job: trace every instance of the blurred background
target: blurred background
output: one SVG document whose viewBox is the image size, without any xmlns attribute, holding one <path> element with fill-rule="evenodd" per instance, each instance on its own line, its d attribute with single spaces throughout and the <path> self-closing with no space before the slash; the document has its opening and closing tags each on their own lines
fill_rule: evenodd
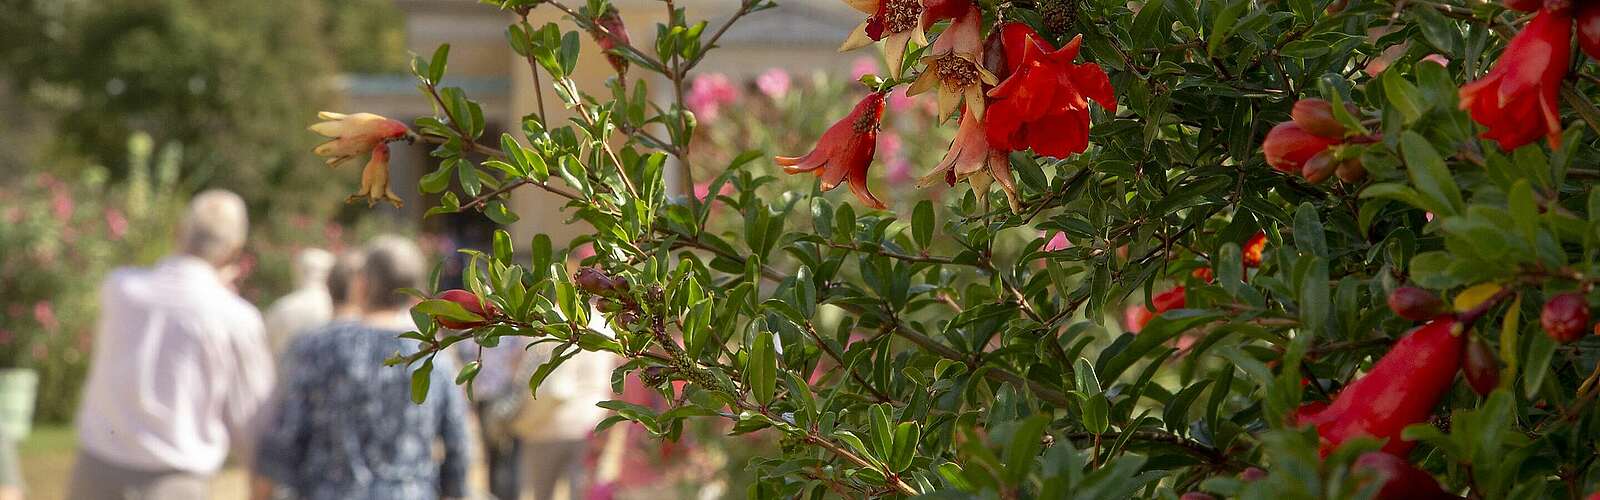
<svg viewBox="0 0 1600 500">
<path fill-rule="evenodd" d="M 304 248 L 346 253 L 380 232 L 414 236 L 433 261 L 453 262 L 455 248 L 487 248 L 495 224 L 476 214 L 422 217 L 435 200 L 418 195 L 418 181 L 437 167 L 422 146 L 394 145 L 392 189 L 406 201 L 403 208 L 344 203 L 359 183 L 358 165 L 331 170 L 309 152 L 321 138 L 306 130 L 320 110 L 375 113 L 407 122 L 433 112 L 406 68 L 412 54 L 430 54 L 440 43 L 452 44 L 448 85 L 462 87 L 487 112 L 486 138 L 519 130 L 521 118 L 534 112 L 536 91 L 526 62 L 506 46 L 504 30 L 515 16 L 469 0 L 0 0 L 0 431 L 16 443 L 27 499 L 64 499 L 76 448 L 73 420 L 95 341 L 97 289 L 110 270 L 124 266 L 149 266 L 171 252 L 176 223 L 191 196 L 203 189 L 226 188 L 244 197 L 251 221 L 249 238 L 238 266 L 237 293 L 263 310 L 295 288 L 291 263 Z M 854 80 L 881 69 L 875 50 L 840 55 L 835 49 L 861 17 L 841 1 L 796 0 L 740 21 L 694 75 L 686 102 L 699 118 L 693 187 L 669 178 L 677 193 L 708 197 L 708 184 L 732 158 L 746 151 L 799 155 L 864 92 Z M 740 472 L 754 451 L 777 444 L 757 437 L 726 437 L 727 429 L 705 421 L 678 443 L 660 444 L 619 424 L 625 467 L 614 467 L 604 491 L 573 496 L 714 498 L 745 495 Z M 897 92 L 891 97 L 873 182 L 878 195 L 904 208 L 941 191 L 912 191 L 911 182 L 940 159 L 954 129 L 934 123 L 932 98 L 912 100 Z M 512 206 L 523 217 L 510 229 L 516 242 L 545 232 L 559 245 L 584 231 L 554 210 L 559 203 L 529 189 L 515 193 Z M 637 45 L 648 47 L 664 8 L 659 0 L 613 0 Z M 590 94 L 603 95 L 611 70 L 587 36 L 576 78 Z M 691 18 L 721 24 L 739 0 L 679 0 Z M 214 498 L 247 498 L 247 474 L 232 464 L 214 479 Z M 816 183 L 811 176 L 784 177 L 784 185 L 807 191 Z M 486 491 L 482 456 L 474 465 L 476 492 Z M 535 24 L 558 20 L 551 9 L 537 9 Z M 670 99 L 665 82 L 650 82 L 658 100 Z M 598 450 L 585 460 L 591 472 L 602 466 Z M 757 173 L 777 171 L 768 160 L 759 160 Z M 734 230 L 735 216 L 712 223 Z"/>
</svg>

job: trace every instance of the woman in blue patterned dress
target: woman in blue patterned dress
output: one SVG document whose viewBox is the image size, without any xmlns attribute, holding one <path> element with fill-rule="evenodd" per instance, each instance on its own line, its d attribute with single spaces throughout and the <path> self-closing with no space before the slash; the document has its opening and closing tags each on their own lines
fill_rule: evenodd
<svg viewBox="0 0 1600 500">
<path fill-rule="evenodd" d="M 428 270 L 420 252 L 412 242 L 396 237 L 380 237 L 367 247 L 365 261 L 351 295 L 363 305 L 359 321 L 338 321 L 294 339 L 282 359 L 279 402 L 261 437 L 254 466 L 257 476 L 252 495 L 258 499 L 287 496 L 309 500 L 423 500 L 464 497 L 469 444 L 465 395 L 451 379 L 456 370 L 444 356 L 434 361 L 428 398 L 421 405 L 410 402 L 410 372 L 407 368 L 383 366 L 386 357 L 414 349 L 415 343 L 396 336 L 412 327 L 407 310 L 414 301 L 394 289 L 420 288 Z"/>
</svg>

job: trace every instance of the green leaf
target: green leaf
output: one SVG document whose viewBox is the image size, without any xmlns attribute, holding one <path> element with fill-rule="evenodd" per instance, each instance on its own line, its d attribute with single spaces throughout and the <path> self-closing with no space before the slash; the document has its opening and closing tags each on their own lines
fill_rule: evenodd
<svg viewBox="0 0 1600 500">
<path fill-rule="evenodd" d="M 1235 26 L 1240 17 L 1248 10 L 1250 2 L 1246 0 L 1232 0 L 1214 18 L 1207 42 L 1207 53 L 1216 56 L 1220 46 L 1232 35 Z"/>
<path fill-rule="evenodd" d="M 1042 447 L 1042 437 L 1045 429 L 1050 419 L 1047 415 L 1037 414 L 1027 418 L 1017 427 L 1009 444 L 1006 449 L 1005 460 L 1005 468 L 1002 479 L 1006 484 L 1013 485 L 1019 484 L 1030 472 Z"/>
<path fill-rule="evenodd" d="M 879 456 L 888 457 L 893 449 L 893 420 L 890 415 L 889 405 L 880 403 L 869 407 L 869 414 L 872 431 L 874 450 Z"/>
<path fill-rule="evenodd" d="M 473 361 L 467 362 L 458 373 L 455 379 L 455 384 L 459 385 L 473 380 L 481 368 L 481 363 L 474 359 Z"/>
<path fill-rule="evenodd" d="M 1404 79 L 1398 71 L 1384 72 L 1380 78 L 1385 96 L 1392 107 L 1400 112 L 1407 124 L 1414 122 L 1427 110 L 1416 86 Z"/>
<path fill-rule="evenodd" d="M 1294 230 L 1294 237 L 1297 248 L 1300 252 L 1324 258 L 1328 258 L 1328 250 L 1323 227 L 1320 216 L 1316 207 L 1307 201 L 1301 204 L 1295 211 Z"/>
<path fill-rule="evenodd" d="M 514 255 L 510 234 L 502 229 L 496 229 L 493 234 L 492 240 L 492 244 L 495 260 L 502 264 L 511 265 Z"/>
<path fill-rule="evenodd" d="M 1199 397 L 1206 387 L 1212 383 L 1212 379 L 1206 379 L 1185 388 L 1166 402 L 1162 418 L 1169 430 L 1180 434 L 1186 432 L 1188 425 L 1188 418 L 1189 408 L 1195 400 Z"/>
<path fill-rule="evenodd" d="M 916 422 L 902 422 L 896 428 L 893 440 L 893 450 L 888 457 L 888 464 L 892 472 L 899 473 L 903 472 L 910 467 L 920 441 L 921 432 L 920 427 Z"/>
<path fill-rule="evenodd" d="M 414 404 L 422 404 L 426 399 L 431 382 L 431 374 L 433 367 L 431 356 L 422 366 L 415 370 L 411 373 L 410 393 L 411 399 Z"/>
<path fill-rule="evenodd" d="M 931 242 L 934 228 L 934 213 L 932 201 L 924 200 L 917 204 L 914 210 L 912 222 L 913 236 L 919 248 L 927 248 Z"/>
<path fill-rule="evenodd" d="M 467 310 L 456 302 L 438 299 L 423 300 L 411 308 L 412 310 L 433 317 L 465 322 L 483 321 L 485 318 Z"/>
<path fill-rule="evenodd" d="M 517 222 L 520 218 L 516 213 L 511 211 L 507 205 L 503 200 L 492 200 L 485 204 L 483 212 L 485 215 L 497 224 L 504 226 L 508 226 Z"/>
<path fill-rule="evenodd" d="M 1075 361 L 1073 374 L 1075 378 L 1076 390 L 1087 395 L 1095 395 L 1102 393 L 1102 386 L 1095 373 L 1092 364 L 1085 358 L 1080 357 Z"/>
<path fill-rule="evenodd" d="M 1437 207 L 1435 216 L 1450 216 L 1460 212 L 1464 204 L 1461 193 L 1454 178 L 1436 149 L 1425 138 L 1413 131 L 1407 130 L 1401 138 L 1401 150 L 1406 162 L 1407 170 L 1412 183 L 1422 195 L 1426 197 Z"/>
<path fill-rule="evenodd" d="M 1523 377 L 1523 394 L 1530 399 L 1535 397 L 1547 374 L 1552 370 L 1551 363 L 1557 349 L 1557 343 L 1547 335 L 1529 335 L 1529 347 L 1525 363 L 1521 363 L 1524 368 Z"/>
<path fill-rule="evenodd" d="M 764 406 L 771 403 L 775 394 L 777 375 L 777 361 L 775 349 L 773 345 L 773 333 L 758 328 L 755 332 L 749 353 L 750 359 L 747 371 L 752 393 L 758 403 Z"/>
<path fill-rule="evenodd" d="M 436 84 L 441 81 L 445 73 L 450 46 L 447 42 L 440 45 L 432 55 L 431 61 L 428 65 L 428 81 Z"/>
</svg>

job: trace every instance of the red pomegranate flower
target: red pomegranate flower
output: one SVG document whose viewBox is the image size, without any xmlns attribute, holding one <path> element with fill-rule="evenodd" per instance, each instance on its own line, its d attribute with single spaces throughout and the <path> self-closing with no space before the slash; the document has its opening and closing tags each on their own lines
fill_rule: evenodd
<svg viewBox="0 0 1600 500">
<path fill-rule="evenodd" d="M 1014 212 L 1021 209 L 1009 163 L 1008 151 L 991 147 L 983 130 L 983 120 L 975 115 L 970 107 L 962 116 L 957 134 L 943 160 L 930 172 L 918 181 L 919 188 L 941 181 L 951 185 L 963 180 L 969 183 L 980 201 L 986 198 L 991 182 L 998 182 L 1005 193 L 1009 204 Z"/>
<path fill-rule="evenodd" d="M 1250 268 L 1258 267 L 1262 265 L 1264 251 L 1268 241 L 1267 236 L 1264 231 L 1259 231 L 1249 239 L 1242 250 L 1242 260 L 1245 267 Z"/>
<path fill-rule="evenodd" d="M 912 41 L 926 46 L 926 29 L 938 20 L 960 15 L 971 4 L 970 0 L 844 0 L 852 7 L 869 16 L 856 28 L 839 48 L 840 52 L 856 49 L 880 41 L 885 41 L 883 49 L 891 78 L 899 78 L 906 47 Z"/>
<path fill-rule="evenodd" d="M 981 27 L 981 13 L 976 7 L 969 4 L 964 14 L 956 18 L 932 45 L 922 59 L 926 68 L 907 90 L 907 95 L 916 95 L 938 87 L 938 116 L 941 121 L 951 116 L 963 102 L 978 116 L 982 116 L 985 105 L 983 86 L 997 84 L 997 78 L 981 66 L 982 48 Z"/>
<path fill-rule="evenodd" d="M 1108 77 L 1096 63 L 1073 64 L 1082 42 L 1081 34 L 1054 52 L 1030 28 L 1013 26 L 1003 27 L 1010 75 L 987 95 L 994 99 L 986 111 L 985 128 L 990 144 L 997 148 L 1009 150 L 1031 149 L 1041 155 L 1063 158 L 1087 149 L 1090 119 L 1088 100 L 1096 101 L 1109 112 L 1115 113 L 1117 104 Z M 1019 53 L 1014 44 L 1022 45 Z"/>
<path fill-rule="evenodd" d="M 1296 174 L 1300 173 L 1305 163 L 1312 157 L 1341 141 L 1316 135 L 1306 131 L 1295 121 L 1285 121 L 1277 125 L 1268 132 L 1262 144 L 1267 163 L 1276 170 L 1287 173 Z"/>
<path fill-rule="evenodd" d="M 887 207 L 870 193 L 867 186 L 867 170 L 873 160 L 884 102 L 884 92 L 874 92 L 869 94 L 858 103 L 849 114 L 825 131 L 812 151 L 801 157 L 776 157 L 775 161 L 789 174 L 813 172 L 821 179 L 821 190 L 830 191 L 847 178 L 853 194 L 869 207 L 880 209 Z"/>
<path fill-rule="evenodd" d="M 1468 110 L 1473 120 L 1489 128 L 1480 137 L 1496 141 L 1503 150 L 1510 151 L 1544 136 L 1553 147 L 1559 147 L 1561 130 L 1558 106 L 1558 93 L 1571 56 L 1570 39 L 1574 22 L 1569 12 L 1544 10 L 1539 12 L 1513 39 L 1489 72 L 1481 78 L 1461 86 L 1459 108 Z"/>
<path fill-rule="evenodd" d="M 326 163 L 331 167 L 336 167 L 362 154 L 368 153 L 380 144 L 403 138 L 409 130 L 404 124 L 396 120 L 369 113 L 346 114 L 324 111 L 318 113 L 318 117 L 324 121 L 311 125 L 310 130 L 331 139 L 315 147 L 313 153 L 318 156 L 327 157 Z"/>
</svg>

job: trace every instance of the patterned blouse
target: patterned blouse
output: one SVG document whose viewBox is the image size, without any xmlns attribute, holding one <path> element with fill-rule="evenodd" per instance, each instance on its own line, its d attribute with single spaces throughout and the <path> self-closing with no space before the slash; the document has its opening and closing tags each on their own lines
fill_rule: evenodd
<svg viewBox="0 0 1600 500">
<path fill-rule="evenodd" d="M 254 468 L 291 496 L 308 500 L 343 499 L 423 500 L 464 496 L 469 445 L 465 397 L 461 388 L 453 384 L 455 369 L 445 357 L 436 358 L 427 399 L 421 406 L 410 402 L 410 371 L 403 367 L 385 367 L 383 361 L 394 353 L 413 351 L 413 341 L 396 338 L 400 332 L 377 329 L 350 322 L 338 322 L 294 338 L 280 363 L 281 384 L 274 415 L 269 420 L 260 439 Z M 443 443 L 442 463 L 435 459 L 435 439 Z"/>
</svg>

